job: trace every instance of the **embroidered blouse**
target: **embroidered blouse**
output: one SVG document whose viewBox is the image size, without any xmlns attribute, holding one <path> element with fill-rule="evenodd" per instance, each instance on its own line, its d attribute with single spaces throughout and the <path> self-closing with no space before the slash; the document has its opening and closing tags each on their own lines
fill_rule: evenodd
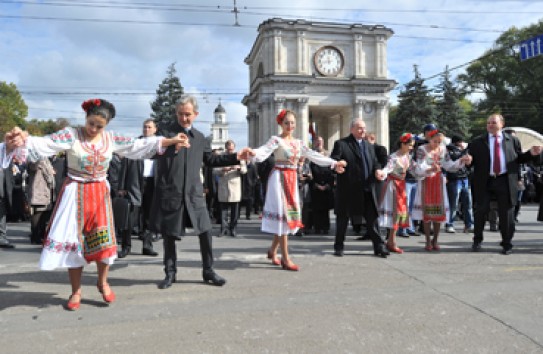
<svg viewBox="0 0 543 354">
<path fill-rule="evenodd" d="M 459 160 L 453 161 L 450 157 L 444 146 L 440 145 L 437 151 L 428 151 L 425 146 L 427 145 L 423 145 L 418 148 L 416 155 L 417 157 L 417 164 L 415 170 L 415 174 L 418 178 L 431 177 L 435 175 L 435 172 L 429 172 L 428 169 L 433 165 L 434 161 L 439 163 L 442 169 L 446 171 L 455 171 L 464 166 L 464 163 Z"/>
<path fill-rule="evenodd" d="M 265 160 L 273 153 L 275 158 L 275 166 L 283 168 L 289 168 L 296 169 L 301 156 L 307 158 L 311 161 L 320 166 L 329 166 L 334 169 L 337 161 L 325 156 L 320 153 L 310 149 L 303 144 L 301 140 L 297 139 L 286 140 L 278 136 L 272 136 L 265 145 L 253 150 L 255 154 L 252 159 L 253 162 L 261 162 Z"/>
<path fill-rule="evenodd" d="M 41 137 L 30 136 L 26 142 L 26 152 L 22 153 L 33 161 L 37 160 L 41 157 L 54 155 L 65 150 L 69 177 L 81 181 L 91 181 L 106 180 L 107 172 L 113 153 L 132 159 L 138 159 L 149 158 L 162 151 L 161 141 L 162 137 L 133 138 L 107 131 L 102 132 L 102 139 L 99 145 L 92 144 L 85 141 L 82 128 L 73 128 L 69 127 L 47 136 Z"/>
<path fill-rule="evenodd" d="M 403 155 L 399 155 L 397 151 L 390 155 L 387 164 L 383 170 L 386 176 L 391 175 L 393 178 L 402 180 L 405 179 L 405 173 L 412 170 L 415 166 L 414 160 L 413 162 L 410 154 L 408 153 Z"/>
</svg>

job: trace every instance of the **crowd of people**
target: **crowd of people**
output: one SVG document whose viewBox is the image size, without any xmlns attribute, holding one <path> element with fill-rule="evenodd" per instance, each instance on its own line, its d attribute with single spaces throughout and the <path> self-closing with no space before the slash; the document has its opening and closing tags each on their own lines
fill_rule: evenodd
<svg viewBox="0 0 543 354">
<path fill-rule="evenodd" d="M 152 119 L 144 120 L 142 136 L 133 139 L 104 129 L 115 115 L 114 105 L 104 99 L 90 99 L 81 104 L 87 118 L 83 127 L 69 127 L 45 137 L 32 136 L 17 127 L 6 134 L 4 143 L 0 145 L 0 247 L 14 247 L 7 238 L 6 217 L 31 221 L 30 243 L 44 245 L 39 264 L 44 271 L 67 267 L 72 291 L 65 308 L 76 311 L 81 305 L 81 278 L 83 266 L 95 261 L 98 270 L 97 289 L 107 304 L 117 298 L 107 282 L 109 267 L 117 259 L 130 255 L 132 235 L 142 239 L 142 255 L 157 256 L 152 243 L 162 238 L 165 277 L 157 287 L 167 290 L 176 282 L 177 260 L 176 243 L 189 229 L 199 237 L 203 281 L 220 287 L 227 282 L 213 269 L 212 220 L 220 225 L 218 236 L 236 236 L 241 205 L 248 220 L 254 212 L 260 216 L 262 232 L 273 235 L 267 254 L 272 263 L 290 271 L 300 270 L 289 253 L 288 240 L 290 235 L 326 234 L 331 230 L 330 209 L 336 214 L 334 256 L 344 257 L 345 237 L 350 222 L 356 233 L 365 225 L 365 239 L 371 240 L 375 256 L 385 258 L 392 253 L 403 253 L 399 238 L 425 234 L 424 250 L 440 251 L 439 236 L 443 224 L 446 232 L 455 232 L 454 219 L 462 217 L 465 232 L 474 233 L 472 251 L 481 250 L 485 223 L 501 233 L 502 254 L 511 254 L 516 219 L 525 196 L 541 179 L 542 146 L 534 146 L 524 153 L 513 131 L 506 131 L 502 115 L 493 114 L 487 118 L 487 132 L 467 144 L 462 137 L 454 134 L 450 140 L 432 122 L 423 127 L 423 136 L 405 131 L 399 138 L 392 153 L 376 141 L 375 135 L 366 131 L 366 124 L 362 118 L 352 119 L 349 136 L 336 141 L 330 154 L 326 151 L 322 137 L 316 137 L 311 148 L 295 137 L 296 112 L 283 110 L 275 117 L 281 131 L 259 148 L 244 148 L 236 152 L 235 142 L 229 139 L 223 151 L 212 151 L 210 141 L 192 125 L 198 114 L 198 103 L 193 96 L 184 96 L 176 103 L 176 120 L 158 128 Z"/>
</svg>

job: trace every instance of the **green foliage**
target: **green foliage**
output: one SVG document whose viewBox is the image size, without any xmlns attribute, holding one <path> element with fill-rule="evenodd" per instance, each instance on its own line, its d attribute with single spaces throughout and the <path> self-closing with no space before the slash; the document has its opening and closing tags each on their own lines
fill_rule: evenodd
<svg viewBox="0 0 543 354">
<path fill-rule="evenodd" d="M 520 29 L 513 27 L 502 34 L 496 41 L 493 49 L 488 51 L 477 61 L 472 64 L 466 69 L 466 73 L 458 77 L 467 91 L 471 93 L 483 93 L 485 97 L 476 103 L 476 109 L 484 117 L 496 112 L 501 112 L 505 119 L 508 126 L 523 126 L 543 133 L 543 56 L 537 57 L 521 62 L 518 50 L 518 46 L 521 41 L 543 34 L 543 20 L 533 25 Z"/>
<path fill-rule="evenodd" d="M 435 123 L 436 115 L 433 99 L 431 95 L 431 90 L 428 89 L 420 75 L 416 64 L 414 67 L 415 78 L 405 85 L 405 87 L 398 96 L 399 103 L 396 111 L 390 117 L 390 141 L 395 142 L 403 132 L 410 132 L 414 134 L 420 133 L 424 125 L 428 123 Z"/>
<path fill-rule="evenodd" d="M 24 101 L 15 84 L 2 81 L 0 81 L 0 133 L 2 136 L 8 131 L 12 129 L 13 127 L 18 126 L 24 127 L 26 117 L 28 113 L 28 108 Z"/>
<path fill-rule="evenodd" d="M 168 67 L 167 76 L 161 83 L 156 91 L 157 95 L 155 100 L 151 104 L 152 111 L 151 116 L 157 123 L 168 122 L 175 118 L 175 104 L 179 98 L 183 95 L 184 91 L 179 79 L 176 75 L 175 63 L 173 63 Z"/>
<path fill-rule="evenodd" d="M 442 75 L 439 83 L 436 87 L 435 91 L 438 95 L 436 100 L 437 116 L 437 125 L 447 136 L 459 135 L 465 138 L 469 138 L 469 135 L 471 124 L 468 114 L 461 103 L 462 95 L 457 87 L 451 80 L 448 68 L 446 68 Z"/>
</svg>

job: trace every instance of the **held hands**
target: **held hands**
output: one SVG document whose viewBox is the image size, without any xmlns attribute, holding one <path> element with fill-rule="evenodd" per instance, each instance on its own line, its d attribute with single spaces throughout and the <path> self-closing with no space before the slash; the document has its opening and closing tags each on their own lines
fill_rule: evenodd
<svg viewBox="0 0 543 354">
<path fill-rule="evenodd" d="M 250 148 L 249 147 L 245 147 L 237 153 L 237 159 L 241 161 L 242 160 L 250 160 L 251 157 L 255 156 L 255 152 Z"/>
<path fill-rule="evenodd" d="M 345 172 L 345 167 L 347 166 L 347 162 L 343 160 L 341 160 L 336 163 L 335 170 L 338 174 L 341 174 Z"/>
<path fill-rule="evenodd" d="M 175 143 L 175 152 L 178 153 L 181 148 L 190 148 L 190 144 L 189 139 L 187 135 L 183 133 L 178 133 L 177 135 L 172 138 L 171 138 L 174 145 Z"/>
<path fill-rule="evenodd" d="M 466 165 L 470 165 L 472 161 L 472 156 L 468 154 L 467 154 L 463 156 L 458 159 Z"/>
<path fill-rule="evenodd" d="M 378 169 L 378 170 L 375 171 L 375 176 L 377 180 L 382 181 L 385 179 L 385 174 L 383 170 Z"/>
</svg>

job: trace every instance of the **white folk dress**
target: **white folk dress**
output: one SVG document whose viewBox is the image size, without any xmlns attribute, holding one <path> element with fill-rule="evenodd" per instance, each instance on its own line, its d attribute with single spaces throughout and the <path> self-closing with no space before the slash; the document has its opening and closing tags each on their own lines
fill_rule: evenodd
<svg viewBox="0 0 543 354">
<path fill-rule="evenodd" d="M 110 161 L 114 152 L 122 156 L 134 159 L 150 158 L 162 150 L 160 137 L 152 137 L 137 139 L 110 132 L 103 132 L 101 144 L 97 146 L 84 142 L 82 128 L 68 128 L 44 137 L 29 137 L 22 154 L 31 160 L 35 160 L 43 156 L 50 156 L 65 151 L 67 162 L 67 177 L 60 193 L 51 219 L 39 264 L 41 270 L 52 270 L 56 268 L 79 268 L 92 261 L 98 261 L 108 264 L 112 264 L 117 255 L 109 186 L 106 179 Z"/>
<path fill-rule="evenodd" d="M 272 136 L 266 144 L 254 150 L 255 154 L 253 158 L 253 162 L 261 162 L 265 160 L 273 153 L 275 158 L 275 165 L 268 178 L 267 188 L 262 216 L 262 231 L 268 233 L 281 236 L 290 233 L 295 233 L 302 226 L 301 217 L 300 198 L 298 188 L 297 166 L 301 157 L 305 157 L 319 166 L 328 166 L 333 169 L 336 165 L 336 161 L 306 147 L 301 140 L 297 139 L 286 140 L 278 136 Z"/>
<path fill-rule="evenodd" d="M 459 160 L 453 161 L 450 157 L 444 146 L 440 145 L 437 152 L 428 151 L 425 144 L 418 148 L 416 155 L 417 159 L 415 174 L 419 180 L 414 201 L 412 215 L 412 220 L 421 220 L 424 222 L 434 222 L 445 223 L 449 214 L 449 204 L 446 187 L 446 180 L 441 171 L 437 172 L 427 172 L 434 162 L 438 162 L 444 171 L 455 171 L 464 166 L 464 163 Z"/>
<path fill-rule="evenodd" d="M 413 168 L 411 154 L 407 154 L 399 155 L 397 150 L 389 156 L 387 165 L 382 171 L 387 175 L 381 195 L 381 199 L 379 203 L 379 225 L 383 227 L 396 230 L 401 227 L 409 227 L 409 216 L 407 204 L 407 199 L 405 185 L 405 172 Z"/>
</svg>

